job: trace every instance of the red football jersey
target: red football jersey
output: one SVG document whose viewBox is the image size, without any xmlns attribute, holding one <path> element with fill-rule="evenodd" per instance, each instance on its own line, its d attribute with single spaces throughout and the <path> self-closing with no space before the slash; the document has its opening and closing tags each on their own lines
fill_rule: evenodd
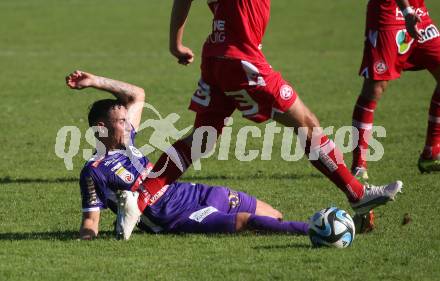
<svg viewBox="0 0 440 281">
<path fill-rule="evenodd" d="M 404 28 L 405 26 L 405 22 L 404 17 L 402 13 L 394 0 L 370 0 L 368 4 L 367 11 L 367 29 L 386 30 L 390 30 Z M 421 18 L 424 23 L 431 22 L 427 9 L 425 5 L 424 0 L 409 0 L 409 3 L 416 12 Z"/>
<path fill-rule="evenodd" d="M 209 6 L 214 16 L 212 24 L 212 32 L 208 37 L 204 45 L 202 57 L 228 57 L 253 61 L 265 59 L 261 50 L 262 46 L 262 41 L 270 16 L 270 0 L 207 0 Z"/>
</svg>

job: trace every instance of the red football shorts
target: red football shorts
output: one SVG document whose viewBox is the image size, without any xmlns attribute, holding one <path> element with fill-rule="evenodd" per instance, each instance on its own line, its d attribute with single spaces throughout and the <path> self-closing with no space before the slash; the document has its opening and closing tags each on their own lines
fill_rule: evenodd
<svg viewBox="0 0 440 281">
<path fill-rule="evenodd" d="M 426 69 L 431 70 L 440 66 L 440 34 L 438 29 L 433 23 L 427 24 L 419 24 L 418 26 L 423 35 L 422 39 L 418 41 L 411 38 L 405 29 L 383 31 L 367 30 L 363 59 L 359 74 L 367 78 L 375 80 L 392 80 L 400 77 L 402 70 L 417 70 Z"/>
<path fill-rule="evenodd" d="M 203 58 L 201 69 L 202 77 L 198 83 L 198 87 L 191 99 L 189 108 L 197 113 L 195 123 L 195 127 L 206 126 L 211 126 L 219 130 L 223 127 L 225 118 L 230 116 L 236 109 L 240 110 L 244 118 L 260 123 L 272 118 L 275 112 L 282 113 L 286 112 L 295 101 L 297 97 L 295 90 L 284 80 L 279 72 L 274 71 L 267 62 L 253 63 L 238 59 L 220 58 L 210 57 L 208 58 Z"/>
</svg>

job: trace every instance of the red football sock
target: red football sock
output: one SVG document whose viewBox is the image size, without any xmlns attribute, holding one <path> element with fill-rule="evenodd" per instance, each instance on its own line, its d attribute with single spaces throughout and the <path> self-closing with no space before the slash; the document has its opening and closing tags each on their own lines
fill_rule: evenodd
<svg viewBox="0 0 440 281">
<path fill-rule="evenodd" d="M 425 148 L 423 152 L 422 157 L 429 159 L 436 158 L 440 153 L 440 90 L 438 87 L 434 92 L 431 101 L 429 112 L 427 135 L 425 144 Z"/>
<path fill-rule="evenodd" d="M 371 136 L 371 132 L 373 124 L 374 118 L 374 111 L 377 105 L 377 101 L 369 100 L 362 96 L 359 97 L 354 108 L 352 120 L 353 127 L 357 128 L 359 133 L 359 139 L 357 143 L 353 152 L 352 170 L 357 167 L 367 167 L 366 158 L 366 152 L 368 149 L 368 142 Z"/>
<path fill-rule="evenodd" d="M 162 154 L 159 159 L 154 166 L 149 176 L 143 181 L 142 185 L 148 190 L 150 194 L 154 194 L 160 190 L 163 186 L 174 182 L 183 174 L 192 163 L 191 152 L 191 147 L 189 146 L 181 140 L 179 140 L 170 147 L 167 152 Z"/>
<path fill-rule="evenodd" d="M 306 148 L 306 152 L 310 151 L 309 156 L 310 162 L 325 175 L 341 190 L 345 193 L 350 202 L 355 202 L 362 198 L 364 193 L 363 185 L 353 176 L 347 168 L 344 162 L 342 153 L 336 148 L 334 143 L 323 134 L 320 138 L 320 145 L 314 148 Z M 310 147 L 310 143 L 306 144 Z"/>
</svg>

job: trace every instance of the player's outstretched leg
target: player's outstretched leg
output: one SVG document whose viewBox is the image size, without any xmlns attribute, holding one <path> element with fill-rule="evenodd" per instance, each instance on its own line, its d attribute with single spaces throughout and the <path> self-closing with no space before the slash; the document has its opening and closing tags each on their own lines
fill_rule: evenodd
<svg viewBox="0 0 440 281">
<path fill-rule="evenodd" d="M 402 189 L 402 183 L 399 181 L 383 186 L 364 185 L 357 180 L 350 172 L 344 163 L 342 153 L 338 150 L 333 142 L 323 133 L 316 133 L 316 128 L 320 127 L 319 122 L 313 113 L 298 98 L 288 111 L 284 113 L 275 115 L 274 120 L 288 127 L 294 127 L 297 131 L 300 127 L 308 129 L 305 147 L 306 154 L 310 156 L 309 159 L 312 164 L 326 176 L 340 189 L 345 193 L 354 210 L 358 213 L 363 214 L 368 212 L 372 209 L 389 201 L 394 199 L 396 194 Z"/>
<path fill-rule="evenodd" d="M 429 112 L 427 135 L 424 149 L 422 154 L 419 159 L 418 166 L 419 169 L 422 173 L 427 172 L 440 171 L 440 66 L 437 70 L 431 71 L 433 75 L 437 81 L 437 86 L 432 97 Z"/>
<path fill-rule="evenodd" d="M 244 213 L 238 213 L 236 217 L 236 231 L 241 231 L 246 229 L 259 231 L 263 232 L 274 233 L 284 233 L 300 235 L 307 235 L 309 228 L 309 224 L 305 222 L 289 221 L 282 221 L 272 217 L 255 215 L 256 214 Z"/>
<path fill-rule="evenodd" d="M 371 136 L 374 119 L 374 112 L 378 102 L 387 87 L 388 81 L 377 81 L 370 79 L 365 79 L 363 85 L 361 93 L 357 100 L 353 111 L 352 122 L 353 127 L 356 128 L 359 135 L 358 141 L 355 145 L 355 149 L 353 151 L 353 160 L 351 169 L 353 174 L 359 179 L 364 181 L 368 180 L 366 156 L 366 153 L 368 149 L 368 143 Z"/>
<path fill-rule="evenodd" d="M 304 222 L 290 221 L 282 221 L 283 216 L 282 213 L 275 209 L 269 204 L 257 199 L 255 213 L 240 212 L 236 214 L 236 231 L 241 231 L 246 229 L 259 231 L 263 232 L 274 233 L 284 233 L 300 235 L 307 235 L 309 227 L 308 223 Z"/>
</svg>

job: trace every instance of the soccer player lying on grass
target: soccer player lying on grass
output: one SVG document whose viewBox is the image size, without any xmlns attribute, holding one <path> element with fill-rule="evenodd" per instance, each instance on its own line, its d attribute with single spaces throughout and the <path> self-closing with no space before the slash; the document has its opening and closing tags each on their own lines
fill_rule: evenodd
<svg viewBox="0 0 440 281">
<path fill-rule="evenodd" d="M 156 192 L 151 192 L 148 187 L 142 186 L 142 182 L 151 169 L 152 163 L 134 147 L 134 139 L 140 123 L 145 96 L 144 90 L 136 86 L 80 71 L 76 71 L 66 77 L 66 84 L 73 89 L 82 89 L 90 87 L 112 93 L 117 99 L 97 100 L 91 107 L 88 117 L 89 125 L 96 127 L 98 144 L 96 154 L 85 165 L 81 172 L 80 183 L 83 217 L 80 229 L 80 239 L 91 239 L 97 236 L 101 209 L 109 208 L 117 213 L 116 233 L 127 240 L 140 217 L 140 227 L 152 232 L 225 233 L 232 233 L 247 229 L 304 235 L 308 234 L 308 224 L 303 222 L 281 222 L 282 214 L 267 204 L 245 193 L 232 190 L 226 187 L 177 182 L 166 185 Z M 137 192 L 130 192 L 136 188 Z"/>
</svg>

